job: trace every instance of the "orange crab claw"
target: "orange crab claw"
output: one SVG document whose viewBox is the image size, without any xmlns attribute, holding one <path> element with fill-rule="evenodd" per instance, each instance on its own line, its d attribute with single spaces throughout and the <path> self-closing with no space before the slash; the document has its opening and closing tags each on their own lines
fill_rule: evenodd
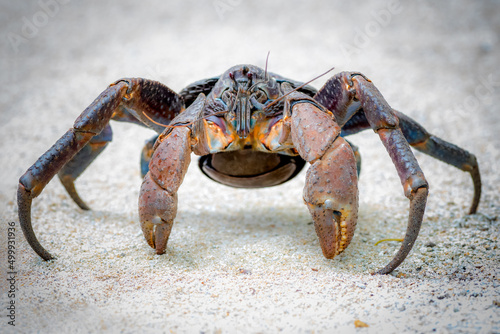
<svg viewBox="0 0 500 334">
<path fill-rule="evenodd" d="M 177 209 L 177 194 L 171 196 L 154 181 L 148 172 L 141 188 L 141 193 L 139 199 L 139 212 L 142 231 L 147 242 L 151 247 L 155 249 L 157 254 L 164 254 L 173 224 Z"/>
</svg>

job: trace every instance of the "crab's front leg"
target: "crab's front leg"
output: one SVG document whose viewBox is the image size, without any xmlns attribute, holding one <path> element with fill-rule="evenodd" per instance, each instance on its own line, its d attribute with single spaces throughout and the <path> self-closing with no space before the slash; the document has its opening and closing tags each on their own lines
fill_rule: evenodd
<svg viewBox="0 0 500 334">
<path fill-rule="evenodd" d="M 172 121 L 173 127 L 169 127 L 160 135 L 151 149 L 152 153 L 149 165 L 149 170 L 145 176 L 141 187 L 139 201 L 139 216 L 144 236 L 149 245 L 156 250 L 157 254 L 164 254 L 177 211 L 177 191 L 183 180 L 190 163 L 190 156 L 192 152 L 199 155 L 207 154 L 204 150 L 204 133 L 200 123 L 196 122 L 203 110 L 205 99 L 204 94 L 199 94 L 198 98 L 182 113 Z M 191 127 L 182 125 L 187 123 L 195 125 Z"/>
<path fill-rule="evenodd" d="M 357 220 L 358 202 L 357 173 L 356 160 L 350 145 L 339 135 L 341 131 L 332 114 L 311 100 L 302 98 L 294 98 L 292 93 L 292 98 L 285 109 L 291 112 L 290 124 L 292 141 L 302 158 L 312 164 L 307 172 L 306 183 L 304 190 L 304 199 L 312 216 L 314 224 L 324 256 L 328 258 L 332 258 L 342 252 L 349 244 L 353 236 Z"/>
<path fill-rule="evenodd" d="M 164 138 L 160 137 L 157 142 L 157 146 L 153 154 L 149 167 L 149 171 L 145 177 L 141 188 L 139 200 L 139 213 L 141 225 L 144 235 L 149 245 L 156 250 L 157 254 L 163 254 L 165 250 L 173 223 L 177 210 L 177 191 L 182 182 L 190 162 L 191 146 L 191 130 L 187 127 L 176 127 Z"/>
</svg>

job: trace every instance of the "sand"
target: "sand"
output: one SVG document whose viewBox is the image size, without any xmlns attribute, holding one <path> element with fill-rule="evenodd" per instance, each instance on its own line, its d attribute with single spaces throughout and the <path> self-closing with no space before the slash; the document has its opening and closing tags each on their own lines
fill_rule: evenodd
<svg viewBox="0 0 500 334">
<path fill-rule="evenodd" d="M 456 1 L 451 4 L 436 4 L 432 1 L 400 2 L 287 1 L 279 2 L 220 0 L 204 2 L 186 1 L 121 1 L 84 4 L 71 0 L 7 2 L 1 5 L 0 109 L 0 200 L 1 210 L 0 245 L 0 333 L 333 333 L 399 333 L 403 332 L 500 333 L 499 176 L 500 15 L 498 1 Z M 403 237 L 409 206 L 394 168 L 378 137 L 370 130 L 350 138 L 359 147 L 364 161 L 360 181 L 360 213 L 355 237 L 346 252 L 332 260 L 324 259 L 302 195 L 305 172 L 283 185 L 266 189 L 249 190 L 228 188 L 209 180 L 198 170 L 195 156 L 179 193 L 179 209 L 166 254 L 158 257 L 145 242 L 138 222 L 137 201 L 140 186 L 139 151 L 153 132 L 133 125 L 113 123 L 114 141 L 77 181 L 77 189 L 93 210 L 83 212 L 72 202 L 58 180 L 51 181 L 33 205 L 33 226 L 42 244 L 58 258 L 45 263 L 29 248 L 20 229 L 17 216 L 16 192 L 19 176 L 71 126 L 78 115 L 107 85 L 122 77 L 144 77 L 161 81 L 178 92 L 190 82 L 221 73 L 234 64 L 247 63 L 263 66 L 270 50 L 269 70 L 305 82 L 328 69 L 361 71 L 375 83 L 393 107 L 413 117 L 434 134 L 476 154 L 482 172 L 483 194 L 477 215 L 466 215 L 473 193 L 469 175 L 422 154 L 415 153 L 431 186 L 426 213 L 419 239 L 405 262 L 389 276 L 370 275 L 389 262 L 400 243 L 390 242 L 374 245 L 379 239 Z M 10 275 L 8 255 L 9 222 L 14 225 L 15 261 Z M 15 303 L 15 327 L 9 324 L 10 304 Z M 317 88 L 324 84 L 326 77 L 313 83 Z"/>
</svg>

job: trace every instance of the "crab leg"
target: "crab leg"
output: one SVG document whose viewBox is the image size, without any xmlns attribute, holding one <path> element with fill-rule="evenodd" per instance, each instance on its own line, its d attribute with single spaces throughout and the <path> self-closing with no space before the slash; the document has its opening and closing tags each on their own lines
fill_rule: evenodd
<svg viewBox="0 0 500 334">
<path fill-rule="evenodd" d="M 40 256 L 45 260 L 49 260 L 54 258 L 50 253 L 43 248 L 37 239 L 32 228 L 31 219 L 31 205 L 32 199 L 38 196 L 46 185 L 60 169 L 96 135 L 100 133 L 108 123 L 114 110 L 122 100 L 119 98 L 126 90 L 126 85 L 123 83 L 110 87 L 95 100 L 82 114 L 76 121 L 74 127 L 69 130 L 44 154 L 27 171 L 19 180 L 18 195 L 18 203 L 20 224 L 24 234 L 28 242 L 35 251 Z"/>
<path fill-rule="evenodd" d="M 145 145 L 142 150 L 140 158 L 141 178 L 142 177 L 143 179 L 149 170 L 149 164 L 152 157 L 154 145 L 158 137 L 158 135 L 156 135 L 145 142 Z"/>
<path fill-rule="evenodd" d="M 451 165 L 463 171 L 470 173 L 474 188 L 474 193 L 472 203 L 469 211 L 469 215 L 475 213 L 479 204 L 481 193 L 481 179 L 478 164 L 475 156 L 467 151 L 444 140 L 430 134 L 419 124 L 408 116 L 393 109 L 393 113 L 399 118 L 399 126 L 406 140 L 412 147 L 441 161 Z M 365 113 L 361 111 L 361 103 L 356 97 L 356 91 L 353 86 L 352 76 L 364 77 L 362 74 L 353 72 L 341 72 L 332 77 L 317 93 L 314 98 L 319 103 L 334 112 L 338 123 L 342 126 L 342 136 L 347 136 L 371 128 Z"/>
<path fill-rule="evenodd" d="M 356 162 L 357 173 L 358 179 L 361 172 L 362 161 L 360 152 L 358 147 L 349 141 L 347 139 L 346 141 L 350 146 L 354 154 Z"/>
<path fill-rule="evenodd" d="M 99 135 L 93 136 L 87 144 L 69 161 L 62 168 L 58 173 L 58 176 L 62 184 L 70 196 L 79 207 L 84 210 L 91 210 L 88 206 L 80 197 L 75 188 L 74 182 L 81 174 L 94 160 L 105 148 L 112 139 L 112 131 L 109 123 L 102 131 Z"/>
<path fill-rule="evenodd" d="M 190 162 L 191 144 L 191 130 L 186 127 L 179 127 L 172 130 L 166 137 L 159 139 L 151 160 L 149 172 L 146 174 L 141 188 L 139 200 L 139 213 L 142 230 L 145 238 L 149 245 L 156 250 L 157 254 L 163 254 L 165 250 L 177 210 L 177 191 L 182 182 Z"/>
<path fill-rule="evenodd" d="M 369 123 L 372 128 L 379 136 L 387 150 L 395 166 L 403 186 L 406 197 L 410 199 L 410 210 L 406 234 L 400 249 L 391 262 L 378 272 L 382 274 L 386 274 L 392 271 L 400 265 L 411 250 L 418 235 L 424 214 L 428 190 L 428 185 L 423 173 L 420 168 L 417 161 L 412 152 L 409 145 L 399 127 L 398 120 L 390 107 L 376 87 L 368 80 L 360 75 L 352 75 L 353 88 L 356 90 L 356 97 L 360 102 Z"/>
<path fill-rule="evenodd" d="M 478 163 L 476 157 L 471 153 L 455 145 L 433 135 L 429 133 L 418 123 L 403 113 L 393 110 L 395 114 L 399 119 L 399 126 L 405 138 L 410 145 L 421 152 L 466 172 L 470 173 L 474 188 L 473 200 L 469 210 L 469 214 L 474 214 L 477 210 L 480 201 L 481 193 L 481 178 Z M 342 129 L 342 135 L 347 136 L 367 129 L 371 127 L 364 113 L 358 112 L 350 118 Z M 355 147 L 353 149 L 356 155 Z"/>
<path fill-rule="evenodd" d="M 476 157 L 467 151 L 453 144 L 447 142 L 437 137 L 430 134 L 418 123 L 409 117 L 399 112 L 395 111 L 398 118 L 400 127 L 406 139 L 411 146 L 420 151 L 464 171 L 469 172 L 473 181 L 474 189 L 473 201 L 469 210 L 469 214 L 475 213 L 479 204 L 481 193 L 481 181 L 478 163 Z"/>
<path fill-rule="evenodd" d="M 111 138 L 111 134 L 108 123 L 110 119 L 129 121 L 134 117 L 150 127 L 149 119 L 143 115 L 148 113 L 148 117 L 167 123 L 183 108 L 182 99 L 175 93 L 159 83 L 143 79 L 122 79 L 109 87 L 88 107 L 81 114 L 70 129 L 45 153 L 35 162 L 19 180 L 18 193 L 18 204 L 20 224 L 27 241 L 36 253 L 46 261 L 55 258 L 41 246 L 34 233 L 31 221 L 31 205 L 33 198 L 37 197 L 54 176 L 58 173 L 61 180 L 70 195 L 81 208 L 88 208 L 78 195 L 74 187 L 74 181 L 78 176 L 102 150 L 105 145 Z"/>
<path fill-rule="evenodd" d="M 312 164 L 307 172 L 304 199 L 312 216 L 314 224 L 324 256 L 328 258 L 332 258 L 342 252 L 349 244 L 353 236 L 357 220 L 358 200 L 356 160 L 349 144 L 340 135 L 340 128 L 335 121 L 333 115 L 327 111 L 320 109 L 316 103 L 306 100 L 298 100 L 291 106 L 291 132 L 292 140 L 300 155 L 304 159 Z"/>
</svg>

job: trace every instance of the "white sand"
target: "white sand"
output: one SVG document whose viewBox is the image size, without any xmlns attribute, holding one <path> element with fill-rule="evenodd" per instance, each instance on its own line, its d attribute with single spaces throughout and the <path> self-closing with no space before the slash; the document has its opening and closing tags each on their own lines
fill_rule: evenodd
<svg viewBox="0 0 500 334">
<path fill-rule="evenodd" d="M 0 122 L 0 183 L 1 225 L 0 231 L 1 333 L 101 332 L 122 333 L 264 333 L 435 332 L 500 333 L 499 262 L 499 173 L 500 7 L 497 1 L 456 1 L 451 5 L 436 5 L 431 0 L 400 4 L 389 14 L 390 2 L 356 4 L 332 0 L 328 6 L 321 1 L 269 3 L 221 0 L 208 2 L 178 1 L 163 5 L 152 1 L 119 1 L 87 7 L 74 0 L 47 15 L 36 0 L 1 5 Z M 324 259 L 302 196 L 304 173 L 283 186 L 260 190 L 241 190 L 224 187 L 204 178 L 194 161 L 179 192 L 179 212 L 165 256 L 156 256 L 146 243 L 138 224 L 137 200 L 140 183 L 138 160 L 142 144 L 154 133 L 128 124 L 113 124 L 114 141 L 77 182 L 78 190 L 94 211 L 84 213 L 71 200 L 55 179 L 33 203 L 33 226 L 42 244 L 58 258 L 46 264 L 29 248 L 18 226 L 16 198 L 17 178 L 71 126 L 78 115 L 109 83 L 126 76 L 140 76 L 162 81 L 176 91 L 193 81 L 221 73 L 233 64 L 248 63 L 264 66 L 267 51 L 271 50 L 269 69 L 304 82 L 329 68 L 361 71 L 373 80 L 392 106 L 420 121 L 429 131 L 478 155 L 483 181 L 483 195 L 478 215 L 466 216 L 473 190 L 469 175 L 416 152 L 432 188 L 420 237 L 407 260 L 390 276 L 369 275 L 389 261 L 400 244 L 393 242 L 373 246 L 377 240 L 404 236 L 408 207 L 393 165 L 376 135 L 369 131 L 351 138 L 361 149 L 363 168 L 360 183 L 360 214 L 355 238 L 344 254 L 332 260 Z M 7 222 L 16 222 L 16 292 L 14 300 L 7 296 Z M 16 306 L 15 328 L 7 324 L 6 309 L 12 299 Z M 24 36 L 16 52 L 6 36 Z M 25 30 L 26 21 L 39 24 L 36 32 Z M 355 328 L 355 319 L 367 323 L 369 328 Z M 322 78 L 313 84 L 319 88 L 327 78 Z M 364 30 L 370 37 L 359 37 Z"/>
</svg>

